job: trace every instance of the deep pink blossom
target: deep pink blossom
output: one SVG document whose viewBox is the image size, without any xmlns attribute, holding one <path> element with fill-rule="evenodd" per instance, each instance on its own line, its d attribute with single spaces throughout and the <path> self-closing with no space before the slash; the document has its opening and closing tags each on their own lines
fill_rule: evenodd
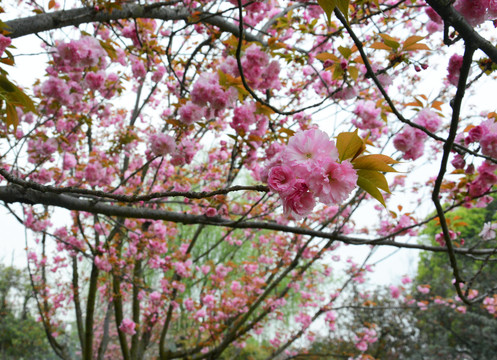
<svg viewBox="0 0 497 360">
<path fill-rule="evenodd" d="M 295 175 L 290 167 L 284 165 L 280 166 L 272 167 L 269 172 L 268 177 L 268 185 L 271 190 L 278 193 L 282 193 L 287 192 L 296 181 Z"/>
<path fill-rule="evenodd" d="M 135 322 L 128 318 L 124 318 L 122 322 L 120 326 L 119 325 L 119 330 L 128 335 L 134 335 L 136 332 L 135 328 L 136 326 Z"/>
<path fill-rule="evenodd" d="M 452 166 L 454 166 L 455 169 L 464 169 L 466 163 L 464 158 L 465 157 L 459 154 L 456 154 L 451 162 Z"/>
<path fill-rule="evenodd" d="M 11 38 L 5 36 L 1 34 L 0 35 L 0 56 L 2 56 L 8 46 L 10 46 L 11 42 Z"/>
<path fill-rule="evenodd" d="M 283 202 L 284 211 L 285 215 L 289 216 L 293 216 L 294 218 L 298 219 L 307 215 L 312 211 L 315 205 L 314 195 L 310 191 L 307 185 L 304 180 L 299 179 L 283 194 L 281 194 Z"/>
<path fill-rule="evenodd" d="M 426 8 L 425 6 L 425 11 L 428 16 L 430 19 L 432 21 L 438 24 L 442 24 L 443 22 L 443 20 L 442 19 L 434 9 L 428 6 Z"/>
<path fill-rule="evenodd" d="M 481 148 L 481 152 L 485 155 L 489 156 L 493 158 L 497 159 L 497 132 L 491 132 L 483 135 L 480 141 Z"/>
<path fill-rule="evenodd" d="M 390 291 L 391 297 L 395 299 L 400 297 L 400 290 L 397 286 L 391 285 L 390 287 Z"/>
<path fill-rule="evenodd" d="M 463 61 L 463 56 L 458 55 L 454 53 L 449 60 L 448 71 L 448 80 L 450 84 L 457 86 L 459 81 L 460 71 Z"/>
<path fill-rule="evenodd" d="M 480 141 L 480 140 L 486 131 L 487 133 L 488 129 L 483 125 L 479 125 L 474 127 L 469 130 L 467 140 L 468 138 L 468 143 L 477 142 L 475 141 Z"/>
<path fill-rule="evenodd" d="M 453 6 L 466 20 L 470 25 L 475 26 L 480 24 L 486 20 L 487 12 L 489 5 L 489 0 L 456 0 Z"/>
</svg>

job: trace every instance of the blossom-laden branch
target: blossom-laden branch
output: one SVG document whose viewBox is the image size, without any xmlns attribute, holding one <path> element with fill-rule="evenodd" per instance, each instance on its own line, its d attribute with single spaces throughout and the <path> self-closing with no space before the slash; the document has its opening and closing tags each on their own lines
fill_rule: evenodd
<svg viewBox="0 0 497 360">
<path fill-rule="evenodd" d="M 270 222 L 229 220 L 218 216 L 212 217 L 204 215 L 193 215 L 162 210 L 115 205 L 102 203 L 97 200 L 80 199 L 74 196 L 62 194 L 48 193 L 11 185 L 0 187 L 0 200 L 6 203 L 21 203 L 25 204 L 54 206 L 70 210 L 117 217 L 168 221 L 187 225 L 196 224 L 210 225 L 229 228 L 246 229 L 272 230 L 333 240 L 353 245 L 362 245 L 373 244 L 377 246 L 383 245 L 401 248 L 406 248 L 440 252 L 447 252 L 447 248 L 418 244 L 402 243 L 386 239 L 380 240 L 374 239 L 370 240 L 352 237 L 329 232 L 312 230 L 301 227 L 294 227 Z M 476 254 L 480 255 L 494 253 L 494 250 L 456 248 L 452 251 L 461 254 Z"/>
<path fill-rule="evenodd" d="M 454 208 L 486 204 L 497 181 L 495 173 L 497 126 L 490 111 L 477 126 L 470 117 L 459 120 L 463 89 L 470 84 L 474 88 L 493 71 L 491 60 L 454 56 L 439 80 L 448 83 L 435 95 L 420 94 L 419 80 L 432 63 L 429 48 L 441 43 L 442 20 L 424 4 L 332 1 L 339 9 L 326 8 L 327 22 L 318 3 L 297 3 L 232 0 L 228 2 L 205 1 L 201 4 L 175 1 L 149 4 L 94 2 L 94 6 L 62 11 L 52 0 L 45 9 L 32 2 L 21 6 L 35 8 L 39 15 L 5 22 L 0 42 L 2 74 L 0 78 L 1 199 L 12 214 L 11 203 L 22 203 L 23 214 L 14 215 L 34 236 L 26 247 L 45 328 L 55 352 L 64 357 L 60 311 L 67 302 L 73 301 L 82 358 L 113 356 L 133 360 L 147 356 L 148 347 L 158 343 L 158 358 L 217 359 L 273 324 L 292 318 L 297 326 L 289 330 L 286 322 L 270 341 L 274 357 L 291 351 L 301 336 L 313 337 L 309 327 L 322 315 L 331 328 L 337 310 L 370 270 L 369 260 L 344 262 L 345 281 L 337 285 L 329 282 L 341 244 L 370 247 L 370 255 L 381 246 L 447 253 L 456 279 L 456 291 L 472 302 L 483 299 L 491 304 L 491 285 L 483 296 L 473 296 L 473 289 L 461 289 L 463 260 L 492 264 L 497 256 L 489 224 L 482 240 L 475 243 L 457 237 L 458 220 L 449 221 Z M 398 194 L 429 188 L 408 180 L 412 172 L 396 173 L 407 164 L 420 164 L 426 157 L 442 159 L 439 176 L 430 184 L 442 229 L 435 239 L 441 246 L 400 240 L 406 235 L 414 236 L 435 218 L 416 215 L 416 204 L 395 204 Z M 88 24 L 79 36 L 53 31 L 43 39 L 48 61 L 45 76 L 29 90 L 21 90 L 5 71 L 17 58 L 10 44 L 25 35 Z M 364 205 L 375 211 L 375 225 L 362 228 L 360 212 Z M 55 209 L 68 209 L 71 215 L 65 227 L 51 221 Z M 374 328 L 357 337 L 356 348 L 362 352 L 374 338 Z M 458 20 L 440 14 L 470 45 L 473 34 L 458 30 Z M 452 98 L 453 85 L 457 86 L 450 125 L 444 115 Z M 446 176 L 452 151 L 455 182 Z M 69 282 L 56 279 L 63 268 L 72 273 Z M 469 285 L 484 277 L 483 265 L 478 268 Z M 479 74 L 468 81 L 469 68 L 479 66 Z M 417 16 L 423 7 L 433 24 L 424 25 L 426 16 Z M 468 51 L 487 46 L 482 41 Z M 355 298 L 367 299 L 366 291 Z"/>
</svg>

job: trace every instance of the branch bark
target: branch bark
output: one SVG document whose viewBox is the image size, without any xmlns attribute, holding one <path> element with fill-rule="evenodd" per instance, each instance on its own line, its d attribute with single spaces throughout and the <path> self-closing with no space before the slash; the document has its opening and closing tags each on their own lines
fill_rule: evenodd
<svg viewBox="0 0 497 360">
<path fill-rule="evenodd" d="M 224 32 L 227 32 L 239 37 L 240 33 L 237 25 L 228 21 L 220 15 L 209 13 L 202 13 L 196 17 L 192 17 L 192 10 L 177 4 L 176 0 L 159 4 L 146 5 L 132 4 L 123 4 L 120 9 L 105 10 L 99 10 L 90 7 L 58 11 L 7 21 L 4 24 L 9 32 L 8 37 L 15 38 L 70 26 L 77 26 L 88 23 L 104 23 L 116 20 L 146 18 L 168 21 L 178 21 L 183 20 L 186 24 L 203 23 L 215 26 Z M 250 33 L 245 32 L 244 39 L 248 41 L 259 41 L 258 37 Z"/>
<path fill-rule="evenodd" d="M 425 0 L 444 20 L 448 24 L 454 28 L 461 36 L 465 41 L 466 44 L 471 44 L 474 48 L 482 50 L 494 63 L 497 63 L 497 48 L 490 42 L 481 36 L 464 18 L 458 11 L 453 8 L 452 3 L 454 1 L 440 0 Z"/>
<path fill-rule="evenodd" d="M 447 248 L 419 244 L 403 243 L 384 238 L 380 239 L 367 239 L 347 236 L 336 233 L 309 229 L 270 222 L 246 220 L 242 221 L 223 218 L 219 216 L 209 217 L 202 215 L 195 215 L 148 208 L 141 208 L 101 203 L 95 200 L 84 200 L 76 197 L 63 194 L 47 193 L 14 185 L 0 186 L 0 200 L 6 203 L 21 203 L 34 205 L 36 204 L 59 207 L 64 209 L 125 218 L 136 218 L 154 220 L 162 220 L 185 224 L 198 224 L 243 229 L 264 229 L 311 236 L 338 241 L 353 245 L 378 245 L 415 249 L 437 252 L 448 252 Z M 454 248 L 454 252 L 460 254 L 467 254 L 482 255 L 494 253 L 494 249 L 480 249 Z"/>
</svg>

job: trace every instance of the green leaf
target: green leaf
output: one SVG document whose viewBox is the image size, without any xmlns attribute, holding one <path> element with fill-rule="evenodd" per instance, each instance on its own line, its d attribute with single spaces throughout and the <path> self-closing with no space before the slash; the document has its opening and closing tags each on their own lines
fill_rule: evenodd
<svg viewBox="0 0 497 360">
<path fill-rule="evenodd" d="M 403 46 L 404 48 L 414 44 L 417 43 L 425 38 L 426 37 L 414 35 L 412 36 L 411 36 L 404 41 Z"/>
<path fill-rule="evenodd" d="M 321 53 L 315 56 L 315 58 L 319 60 L 325 62 L 323 61 L 330 60 L 334 62 L 338 62 L 339 60 L 339 59 L 336 55 L 329 53 Z"/>
<path fill-rule="evenodd" d="M 430 50 L 428 46 L 424 44 L 419 43 L 419 41 L 423 40 L 425 37 L 414 35 L 408 38 L 404 41 L 402 50 L 405 51 L 426 50 Z"/>
<path fill-rule="evenodd" d="M 362 169 L 363 170 L 371 170 L 385 172 L 398 172 L 387 164 L 395 164 L 399 162 L 385 155 L 379 154 L 375 154 L 373 155 L 368 155 L 362 156 L 357 158 L 352 162 L 356 170 Z"/>
<path fill-rule="evenodd" d="M 32 111 L 30 112 L 36 113 L 36 109 L 32 101 L 24 92 L 11 82 L 4 75 L 0 75 L 0 96 L 6 103 L 21 107 L 22 107 L 24 112 Z"/>
<path fill-rule="evenodd" d="M 14 132 L 16 131 L 19 121 L 17 112 L 15 108 L 12 104 L 7 103 L 6 110 L 5 119 L 4 121 L 7 126 L 7 130 L 12 124 L 14 128 Z"/>
<path fill-rule="evenodd" d="M 369 194 L 376 199 L 386 208 L 386 205 L 382 194 L 371 180 L 365 177 L 360 176 L 358 171 L 358 176 L 357 185 Z"/>
<path fill-rule="evenodd" d="M 339 155 L 339 160 L 342 161 L 349 159 L 353 159 L 359 155 L 365 148 L 364 141 L 358 135 L 358 130 L 352 132 L 345 132 L 341 133 L 337 136 L 337 140 L 336 144 Z"/>
<path fill-rule="evenodd" d="M 357 80 L 358 76 L 359 76 L 359 72 L 357 68 L 352 66 L 348 68 L 348 71 L 350 75 L 353 80 Z"/>
<path fill-rule="evenodd" d="M 342 67 L 338 64 L 336 64 L 333 68 L 332 80 L 335 80 L 340 79 L 343 77 L 344 71 Z"/>
<path fill-rule="evenodd" d="M 340 46 L 339 45 L 338 50 L 342 55 L 345 59 L 347 59 L 351 56 L 352 52 L 352 50 L 348 48 Z"/>
<path fill-rule="evenodd" d="M 396 50 L 400 47 L 400 43 L 394 38 L 386 34 L 379 34 L 382 38 L 385 44 L 391 48 L 395 50 Z"/>
<path fill-rule="evenodd" d="M 378 188 L 388 193 L 390 193 L 388 183 L 384 175 L 380 172 L 372 170 L 367 170 L 359 169 L 361 170 L 357 170 L 357 172 L 358 176 L 363 178 Z"/>
<path fill-rule="evenodd" d="M 391 51 L 392 49 L 392 48 L 381 42 L 376 42 L 372 44 L 371 43 L 370 48 L 380 50 L 380 49 L 383 50 Z"/>
<path fill-rule="evenodd" d="M 325 13 L 327 17 L 329 22 L 331 21 L 331 15 L 335 8 L 337 4 L 336 5 L 336 0 L 317 0 L 318 3 Z"/>
</svg>

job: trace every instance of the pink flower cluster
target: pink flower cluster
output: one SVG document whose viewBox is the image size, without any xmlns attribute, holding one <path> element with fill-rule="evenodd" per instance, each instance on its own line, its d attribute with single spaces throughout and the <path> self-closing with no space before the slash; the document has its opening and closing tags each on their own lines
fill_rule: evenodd
<svg viewBox="0 0 497 360">
<path fill-rule="evenodd" d="M 256 113 L 256 106 L 254 102 L 246 102 L 246 103 L 234 109 L 233 119 L 230 125 L 238 133 L 243 135 L 246 134 L 252 135 L 254 139 L 257 138 L 263 138 L 268 126 L 268 120 L 265 115 Z M 260 146 L 260 140 L 258 144 L 253 144 L 255 148 Z"/>
<path fill-rule="evenodd" d="M 2 56 L 8 46 L 10 46 L 11 42 L 11 38 L 5 36 L 1 34 L 0 35 L 0 56 Z"/>
<path fill-rule="evenodd" d="M 279 194 L 283 202 L 284 213 L 297 219 L 307 215 L 312 211 L 316 203 L 315 198 L 325 204 L 342 203 L 356 186 L 357 174 L 352 165 L 349 161 L 338 162 L 338 152 L 335 145 L 326 133 L 317 129 L 312 129 L 296 133 L 289 141 L 288 144 L 271 163 L 267 179 L 270 189 Z"/>
<path fill-rule="evenodd" d="M 151 150 L 155 155 L 160 156 L 164 156 L 168 154 L 172 154 L 175 150 L 176 146 L 174 138 L 170 136 L 165 134 L 160 133 L 158 134 L 152 134 L 149 139 L 151 146 Z"/>
<path fill-rule="evenodd" d="M 119 325 L 119 330 L 126 334 L 130 335 L 134 335 L 136 332 L 135 328 L 136 326 L 135 322 L 128 318 L 124 318 L 122 322 L 120 326 Z"/>
<path fill-rule="evenodd" d="M 487 120 L 480 124 L 481 125 L 476 126 L 469 131 L 468 135 L 465 139 L 465 146 L 475 142 L 480 142 L 481 152 L 485 155 L 497 159 L 497 124 L 492 120 Z"/>
<path fill-rule="evenodd" d="M 378 340 L 376 330 L 372 329 L 365 328 L 359 338 L 356 334 L 355 339 L 355 345 L 357 349 L 363 352 L 368 350 L 369 345 L 367 344 L 372 344 Z"/>
<path fill-rule="evenodd" d="M 482 154 L 493 158 L 497 159 L 497 123 L 490 119 L 471 129 L 464 140 L 464 144 L 467 145 L 479 142 L 480 147 Z M 469 195 L 473 197 L 482 195 L 489 190 L 491 186 L 497 184 L 497 176 L 495 173 L 497 169 L 497 165 L 487 161 L 484 161 L 478 168 L 478 176 L 468 185 Z"/>
<path fill-rule="evenodd" d="M 435 237 L 435 240 L 439 245 L 443 247 L 446 246 L 446 242 L 445 241 L 443 232 L 439 232 Z M 449 236 L 452 241 L 457 239 L 459 235 L 459 233 L 457 233 L 451 230 L 449 230 Z"/>
<path fill-rule="evenodd" d="M 214 109 L 217 110 L 225 109 L 229 105 L 235 100 L 237 94 L 235 89 L 231 88 L 228 90 L 224 90 L 219 83 L 219 77 L 217 73 L 203 73 L 194 85 L 193 89 L 191 92 L 191 99 L 194 104 L 201 106 L 209 106 Z"/>
<path fill-rule="evenodd" d="M 380 127 L 385 124 L 378 118 L 382 109 L 376 108 L 376 104 L 372 101 L 361 101 L 363 100 L 357 102 L 357 105 L 353 113 L 359 117 L 359 119 L 352 119 L 353 124 L 360 129 L 365 130 L 369 130 Z"/>
<path fill-rule="evenodd" d="M 442 30 L 443 26 L 443 21 L 442 19 L 434 9 L 429 6 L 425 8 L 425 11 L 428 16 L 430 20 L 426 25 L 426 27 L 429 33 L 434 33 L 434 32 Z"/>
<path fill-rule="evenodd" d="M 250 85 L 258 90 L 275 89 L 280 89 L 281 85 L 279 78 L 280 67 L 277 61 L 269 62 L 269 56 L 258 46 L 253 44 L 246 49 L 244 54 L 241 59 L 241 63 L 245 78 Z M 229 57 L 221 66 L 221 70 L 225 73 L 235 77 L 241 76 L 238 69 L 237 61 L 233 57 Z"/>
<path fill-rule="evenodd" d="M 492 20 L 497 18 L 497 0 L 456 0 L 453 6 L 466 20 L 471 26 L 476 26 L 482 23 L 486 20 Z"/>
<path fill-rule="evenodd" d="M 55 63 L 60 67 L 68 67 L 72 69 L 79 67 L 85 68 L 86 67 L 96 66 L 99 62 L 104 60 L 106 55 L 105 51 L 101 46 L 98 40 L 88 36 L 84 36 L 77 40 L 73 40 L 67 43 L 62 43 L 56 46 L 56 53 L 54 56 Z"/>
<path fill-rule="evenodd" d="M 29 140 L 28 145 L 28 154 L 29 152 L 28 161 L 35 164 L 35 163 L 47 160 L 53 161 L 52 155 L 57 151 L 58 147 L 58 141 L 54 138 L 48 138 L 44 139 L 41 137 Z"/>
<path fill-rule="evenodd" d="M 497 175 L 494 173 L 497 169 L 497 165 L 485 161 L 478 168 L 478 176 L 468 185 L 469 195 L 473 197 L 477 197 L 482 195 L 486 193 L 493 185 L 497 184 Z"/>
<path fill-rule="evenodd" d="M 404 152 L 403 158 L 407 160 L 415 160 L 422 156 L 424 152 L 424 143 L 428 135 L 419 129 L 410 126 L 406 126 L 403 131 L 394 137 L 394 145 L 397 150 Z M 441 124 L 441 121 L 438 115 L 429 109 L 423 109 L 418 114 L 416 118 L 415 123 L 425 128 L 431 132 L 436 132 Z"/>
</svg>

